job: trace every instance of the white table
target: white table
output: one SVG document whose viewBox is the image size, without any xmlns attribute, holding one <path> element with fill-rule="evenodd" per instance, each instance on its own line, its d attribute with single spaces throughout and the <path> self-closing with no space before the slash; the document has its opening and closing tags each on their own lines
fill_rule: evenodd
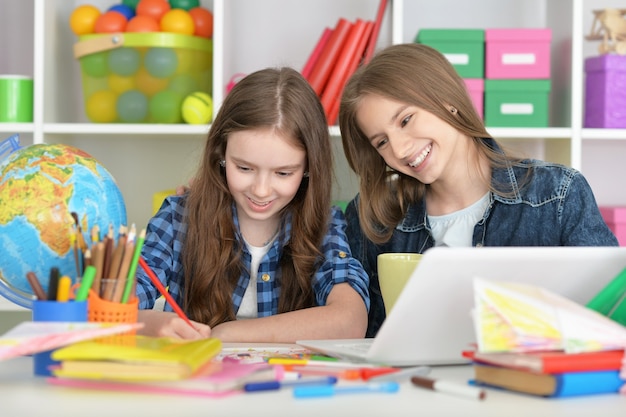
<svg viewBox="0 0 626 417">
<path fill-rule="evenodd" d="M 49 385 L 43 378 L 32 376 L 32 359 L 28 356 L 0 362 L 0 416 L 90 417 L 161 416 L 175 417 L 194 416 L 244 416 L 248 417 L 271 416 L 300 416 L 323 417 L 346 416 L 457 416 L 538 417 L 549 416 L 586 417 L 595 416 L 606 417 L 626 415 L 626 396 L 617 394 L 581 397 L 566 399 L 543 399 L 490 389 L 484 401 L 465 399 L 412 386 L 409 382 L 403 383 L 399 392 L 394 394 L 345 394 L 330 398 L 294 399 L 289 388 L 274 392 L 238 394 L 224 398 L 205 398 L 82 390 Z M 429 375 L 463 383 L 471 377 L 472 371 L 469 366 L 435 367 Z"/>
</svg>

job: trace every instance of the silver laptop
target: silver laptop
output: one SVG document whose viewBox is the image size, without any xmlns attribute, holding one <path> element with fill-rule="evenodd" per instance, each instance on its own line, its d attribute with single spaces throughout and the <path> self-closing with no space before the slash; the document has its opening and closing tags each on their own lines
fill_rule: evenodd
<svg viewBox="0 0 626 417">
<path fill-rule="evenodd" d="M 426 252 L 399 297 L 375 338 L 371 339 L 324 340 L 301 340 L 296 343 L 317 352 L 348 360 L 396 366 L 433 365 L 457 364 L 466 362 L 460 352 L 471 348 L 476 341 L 470 313 L 474 306 L 473 293 L 473 278 L 478 277 L 493 280 L 522 282 L 540 286 L 584 305 L 626 267 L 626 247 L 493 247 L 469 248 L 434 248 Z"/>
</svg>

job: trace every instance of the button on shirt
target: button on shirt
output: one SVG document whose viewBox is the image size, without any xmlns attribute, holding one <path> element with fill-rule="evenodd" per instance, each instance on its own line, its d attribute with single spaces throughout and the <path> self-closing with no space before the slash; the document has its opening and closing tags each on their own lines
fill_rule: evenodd
<svg viewBox="0 0 626 417">
<path fill-rule="evenodd" d="M 183 306 L 183 295 L 184 275 L 181 253 L 183 247 L 186 228 L 184 221 L 184 210 L 185 196 L 168 196 L 155 216 L 151 219 L 146 229 L 146 236 L 142 251 L 142 255 L 164 286 L 169 287 L 169 292 L 176 302 Z M 352 257 L 345 232 L 346 226 L 345 217 L 340 209 L 333 207 L 331 213 L 331 220 L 321 248 L 324 258 L 314 275 L 312 282 L 316 304 L 320 306 L 325 305 L 328 295 L 335 284 L 348 283 L 361 297 L 369 311 L 368 277 L 359 261 Z M 278 301 L 280 294 L 280 278 L 277 270 L 283 247 L 288 243 L 291 232 L 291 216 L 287 214 L 280 232 L 258 266 L 257 298 L 258 318 L 278 314 Z M 151 309 L 160 294 L 143 270 L 137 269 L 137 293 L 140 309 Z M 243 272 L 238 282 L 232 297 L 235 312 L 237 312 L 250 279 L 249 271 L 251 256 L 238 232 L 237 238 L 242 248 Z M 239 230 L 238 216 L 233 205 L 233 214 L 236 230 Z M 174 311 L 167 302 L 164 307 L 164 311 Z"/>
</svg>

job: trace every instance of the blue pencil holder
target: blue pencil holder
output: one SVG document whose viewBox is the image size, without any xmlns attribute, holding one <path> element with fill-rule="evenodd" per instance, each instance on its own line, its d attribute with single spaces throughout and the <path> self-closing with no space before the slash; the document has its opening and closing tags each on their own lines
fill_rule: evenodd
<svg viewBox="0 0 626 417">
<path fill-rule="evenodd" d="M 32 306 L 32 320 L 36 322 L 86 322 L 88 315 L 87 301 L 70 301 L 66 302 L 48 301 L 43 301 L 35 300 Z M 33 355 L 34 372 L 35 376 L 51 376 L 50 367 L 59 364 L 50 358 L 52 350 L 48 351 L 37 353 Z"/>
</svg>

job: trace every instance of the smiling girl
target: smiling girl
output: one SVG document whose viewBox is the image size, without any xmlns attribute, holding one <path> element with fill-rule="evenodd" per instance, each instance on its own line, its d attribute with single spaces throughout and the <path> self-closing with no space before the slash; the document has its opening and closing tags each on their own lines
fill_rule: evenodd
<svg viewBox="0 0 626 417">
<path fill-rule="evenodd" d="M 365 334 L 369 304 L 368 278 L 360 263 L 352 257 L 345 233 L 346 222 L 340 209 L 331 206 L 333 158 L 326 118 L 319 100 L 305 79 L 295 70 L 288 68 L 273 69 L 269 68 L 251 74 L 238 82 L 226 97 L 210 129 L 199 168 L 186 194 L 168 197 L 148 225 L 142 256 L 193 322 L 193 328 L 176 315 L 167 303 L 163 312 L 152 309 L 159 294 L 143 270 L 137 273 L 137 292 L 140 302 L 139 320 L 145 323 L 144 334 L 185 338 L 216 337 L 225 342 L 294 342 L 299 339 L 326 338 L 360 338 Z"/>
<path fill-rule="evenodd" d="M 421 253 L 434 246 L 615 246 L 619 243 L 602 218 L 590 186 L 580 172 L 565 166 L 511 155 L 490 136 L 474 108 L 464 83 L 447 59 L 433 48 L 420 44 L 399 44 L 384 49 L 351 77 L 343 92 L 339 120 L 345 154 L 350 165 L 360 178 L 359 195 L 347 206 L 348 235 L 353 254 L 363 265 L 370 277 L 370 307 L 368 336 L 374 336 L 386 316 L 378 282 L 377 255 L 386 252 L 408 252 Z"/>
</svg>

